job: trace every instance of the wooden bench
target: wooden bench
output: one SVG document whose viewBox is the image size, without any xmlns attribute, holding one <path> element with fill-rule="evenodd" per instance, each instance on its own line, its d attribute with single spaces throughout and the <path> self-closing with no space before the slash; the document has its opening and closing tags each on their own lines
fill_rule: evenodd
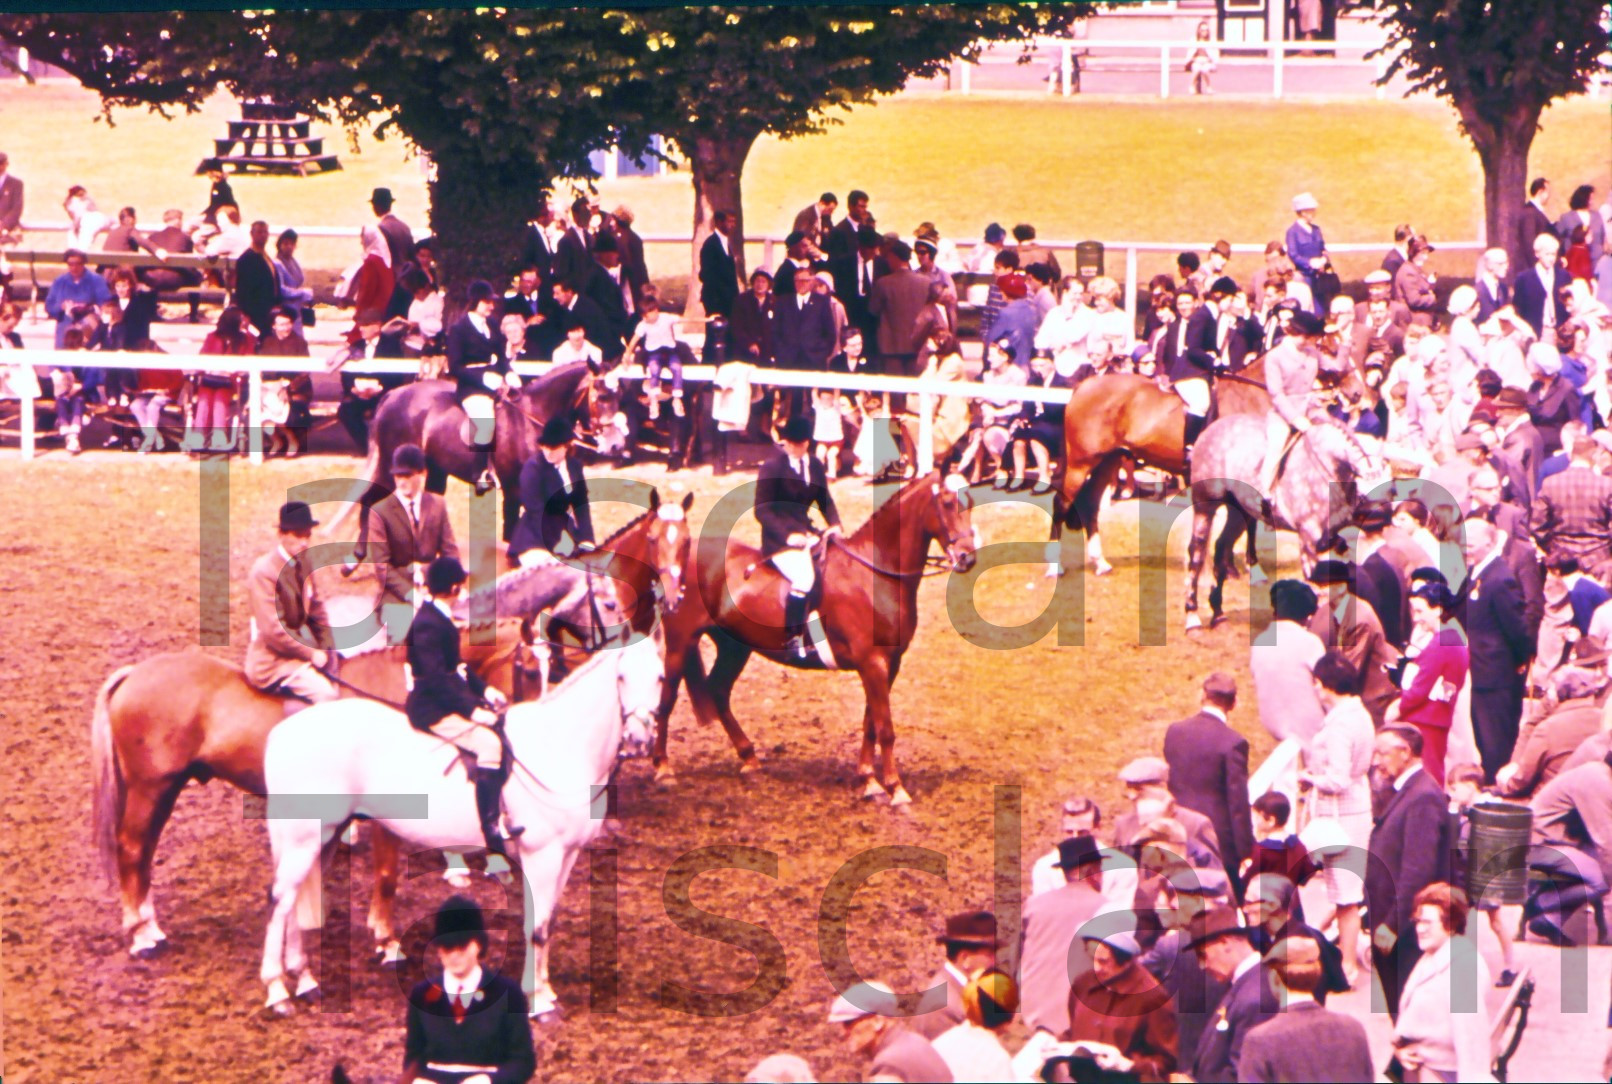
<svg viewBox="0 0 1612 1084">
<path fill-rule="evenodd" d="M 228 301 L 234 278 L 234 261 L 226 256 L 207 256 L 192 254 L 171 254 L 164 259 L 145 252 L 126 252 L 90 251 L 85 254 L 89 264 L 95 267 L 128 267 L 137 271 L 141 269 L 194 270 L 216 281 L 215 285 L 204 284 L 157 292 L 159 302 L 188 304 L 190 323 L 200 323 L 200 307 L 203 303 L 221 305 Z M 15 275 L 6 296 L 34 306 L 44 300 L 51 281 L 66 270 L 65 249 L 10 249 L 5 252 Z M 23 264 L 27 265 L 28 283 L 21 282 Z"/>
</svg>

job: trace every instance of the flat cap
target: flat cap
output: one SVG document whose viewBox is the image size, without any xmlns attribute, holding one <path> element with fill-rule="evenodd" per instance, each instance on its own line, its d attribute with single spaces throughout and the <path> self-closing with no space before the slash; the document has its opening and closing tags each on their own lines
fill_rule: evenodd
<svg viewBox="0 0 1612 1084">
<path fill-rule="evenodd" d="M 1234 697 L 1237 693 L 1235 678 L 1231 675 L 1221 671 L 1217 671 L 1210 674 L 1203 682 L 1203 691 L 1212 695 Z"/>
<path fill-rule="evenodd" d="M 1132 785 L 1159 784 L 1167 783 L 1169 776 L 1169 769 L 1165 760 L 1156 756 L 1143 756 L 1135 759 L 1125 765 L 1119 772 L 1120 782 Z"/>
<path fill-rule="evenodd" d="M 1229 906 L 1220 906 L 1195 914 L 1188 925 L 1188 937 L 1192 948 L 1227 937 L 1246 937 L 1246 932 L 1237 909 Z"/>
<path fill-rule="evenodd" d="M 871 1015 L 894 1016 L 898 1009 L 897 997 L 889 987 L 882 983 L 874 981 L 864 981 L 854 985 L 835 998 L 829 1009 L 828 1022 L 832 1024 L 849 1023 Z"/>
</svg>

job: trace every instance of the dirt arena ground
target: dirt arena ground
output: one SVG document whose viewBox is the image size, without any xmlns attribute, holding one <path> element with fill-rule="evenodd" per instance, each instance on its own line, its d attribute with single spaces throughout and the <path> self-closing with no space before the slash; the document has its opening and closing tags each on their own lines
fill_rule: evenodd
<svg viewBox="0 0 1612 1084">
<path fill-rule="evenodd" d="M 819 915 L 831 878 L 861 854 L 890 845 L 928 849 L 944 875 L 899 868 L 873 874 L 848 903 L 847 943 L 852 964 L 905 990 L 919 989 L 938 963 L 934 936 L 947 912 L 996 905 L 997 885 L 1027 884 L 1028 864 L 1049 847 L 1058 798 L 1079 789 L 1116 808 L 1116 767 L 1158 744 L 1164 726 L 1194 709 L 1196 680 L 1219 667 L 1248 685 L 1246 586 L 1230 587 L 1231 624 L 1192 642 L 1179 634 L 1180 523 L 1167 562 L 1138 563 L 1137 505 L 1115 506 L 1106 538 L 1115 576 L 1065 580 L 1070 595 L 1056 600 L 1040 565 L 988 561 L 973 581 L 978 617 L 947 617 L 948 578 L 924 583 L 922 623 L 895 691 L 899 760 L 917 803 L 910 817 L 856 799 L 852 784 L 863 696 L 853 675 L 795 673 L 755 661 L 737 686 L 736 710 L 765 757 L 764 770 L 744 781 L 720 729 L 699 727 L 683 699 L 672 721 L 677 785 L 656 788 L 642 761 L 621 773 L 624 831 L 578 865 L 559 912 L 553 970 L 566 1018 L 538 1035 L 542 1080 L 738 1079 L 766 1053 L 802 1053 L 823 1080 L 860 1075 L 824 1016 L 833 988 L 821 958 Z M 3 864 L 7 1082 L 323 1081 L 338 1061 L 359 1081 L 394 1080 L 401 1061 L 405 991 L 422 973 L 423 930 L 447 891 L 436 855 L 415 856 L 399 897 L 412 962 L 398 974 L 371 968 L 362 916 L 368 853 L 359 849 L 351 907 L 337 866 L 332 919 L 314 941 L 327 1002 L 287 1020 L 265 1020 L 258 974 L 270 866 L 263 823 L 243 818 L 242 795 L 222 784 L 187 788 L 158 851 L 154 891 L 171 949 L 150 963 L 126 955 L 114 890 L 102 881 L 89 839 L 88 723 L 95 689 L 114 667 L 228 633 L 210 652 L 239 661 L 248 635 L 242 580 L 252 558 L 273 544 L 272 516 L 291 485 L 351 472 L 357 463 L 339 456 L 204 468 L 174 456 L 52 453 L 33 463 L 0 463 L 0 591 L 4 592 L 7 794 L 0 845 Z M 977 509 L 986 544 L 1026 541 L 1017 559 L 1039 561 L 1046 514 L 1022 502 Z M 738 480 L 652 467 L 630 471 L 670 493 L 696 492 L 694 523 Z M 519 895 L 478 878 L 473 894 L 518 931 Z M 873 504 L 868 485 L 849 481 L 836 489 L 848 525 L 861 522 Z M 992 649 L 1041 615 L 1065 618 L 1065 647 L 1046 624 L 1017 650 Z M 1270 747 L 1247 705 L 1234 715 L 1260 757 Z M 455 483 L 449 497 L 462 539 L 470 524 L 468 489 Z M 699 874 L 680 910 L 667 872 L 702 869 Z M 492 951 L 508 974 L 519 975 L 519 938 Z M 602 534 L 632 514 L 620 504 L 596 512 Z M 701 992 L 701 1010 L 676 1009 L 678 986 Z M 1165 513 L 1150 505 L 1141 518 L 1161 537 Z M 617 882 L 613 899 L 605 885 L 612 852 Z"/>
</svg>

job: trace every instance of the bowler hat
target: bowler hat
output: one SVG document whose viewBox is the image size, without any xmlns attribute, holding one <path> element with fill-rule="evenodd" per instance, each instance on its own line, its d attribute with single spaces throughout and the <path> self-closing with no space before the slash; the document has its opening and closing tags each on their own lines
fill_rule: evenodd
<svg viewBox="0 0 1612 1084">
<path fill-rule="evenodd" d="M 388 207 L 392 205 L 394 201 L 393 195 L 388 187 L 378 187 L 373 190 L 370 202 L 374 205 Z"/>
<path fill-rule="evenodd" d="M 1317 561 L 1308 578 L 1311 583 L 1320 585 L 1343 584 L 1352 585 L 1356 578 L 1354 565 L 1350 562 L 1333 558 Z"/>
<path fill-rule="evenodd" d="M 462 565 L 455 557 L 437 557 L 428 567 L 426 577 L 427 587 L 431 594 L 440 595 L 448 593 L 455 587 L 465 582 L 468 577 Z"/>
<path fill-rule="evenodd" d="M 1236 908 L 1221 906 L 1200 912 L 1192 917 L 1188 927 L 1188 936 L 1191 947 L 1196 948 L 1204 944 L 1227 937 L 1247 937 Z"/>
<path fill-rule="evenodd" d="M 1527 393 L 1520 388 L 1507 386 L 1501 389 L 1493 398 L 1493 404 L 1500 409 L 1525 410 L 1529 407 Z"/>
<path fill-rule="evenodd" d="M 1237 685 L 1233 676 L 1221 671 L 1217 671 L 1210 674 L 1203 682 L 1203 691 L 1211 695 L 1227 697 L 1235 697 L 1237 693 Z"/>
<path fill-rule="evenodd" d="M 295 533 L 311 531 L 320 522 L 313 519 L 309 505 L 300 501 L 289 501 L 280 507 L 278 528 L 280 532 Z"/>
<path fill-rule="evenodd" d="M 461 895 L 453 895 L 443 902 L 436 913 L 433 941 L 441 947 L 459 948 L 475 940 L 486 948 L 486 930 L 483 912 L 473 900 Z"/>
<path fill-rule="evenodd" d="M 1320 318 L 1312 313 L 1302 310 L 1295 313 L 1289 325 L 1289 333 L 1297 335 L 1314 336 L 1322 334 L 1325 330 L 1325 324 Z"/>
<path fill-rule="evenodd" d="M 1058 846 L 1059 859 L 1057 863 L 1058 868 L 1068 871 L 1101 861 L 1100 849 L 1092 836 L 1078 835 L 1059 841 Z"/>
<path fill-rule="evenodd" d="M 426 460 L 423 451 L 418 444 L 406 443 L 399 446 L 393 454 L 391 465 L 391 473 L 395 475 L 423 473 L 426 469 Z"/>
<path fill-rule="evenodd" d="M 539 443 L 542 447 L 553 448 L 568 446 L 573 441 L 573 426 L 571 420 L 562 414 L 549 419 L 544 423 L 539 439 Z"/>
<path fill-rule="evenodd" d="M 808 442 L 813 438 L 814 426 L 812 420 L 802 414 L 791 416 L 780 429 L 780 435 L 783 440 L 790 442 Z"/>
<path fill-rule="evenodd" d="M 1232 258 L 1232 251 L 1230 243 L 1224 240 L 1219 240 L 1212 246 L 1210 251 L 1218 254 L 1228 260 Z"/>
<path fill-rule="evenodd" d="M 477 279 L 471 282 L 467 289 L 467 304 L 472 308 L 485 301 L 496 299 L 497 295 L 491 284 L 484 280 Z"/>
<path fill-rule="evenodd" d="M 946 919 L 944 933 L 935 939 L 940 943 L 987 946 L 994 946 L 997 942 L 997 920 L 990 911 L 972 911 L 951 916 Z"/>
</svg>

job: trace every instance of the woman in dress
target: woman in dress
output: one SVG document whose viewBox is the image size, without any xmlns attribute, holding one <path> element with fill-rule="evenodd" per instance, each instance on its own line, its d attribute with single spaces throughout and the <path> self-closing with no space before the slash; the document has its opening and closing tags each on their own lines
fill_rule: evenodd
<svg viewBox="0 0 1612 1084">
<path fill-rule="evenodd" d="M 1455 701 L 1468 674 L 1469 654 L 1465 636 L 1452 617 L 1459 604 L 1446 585 L 1430 581 L 1415 588 L 1410 595 L 1411 643 L 1407 650 L 1408 663 L 1401 683 L 1402 695 L 1387 711 L 1384 724 L 1403 723 L 1413 724 L 1423 737 L 1423 767 L 1442 789 L 1446 754 Z"/>
</svg>

